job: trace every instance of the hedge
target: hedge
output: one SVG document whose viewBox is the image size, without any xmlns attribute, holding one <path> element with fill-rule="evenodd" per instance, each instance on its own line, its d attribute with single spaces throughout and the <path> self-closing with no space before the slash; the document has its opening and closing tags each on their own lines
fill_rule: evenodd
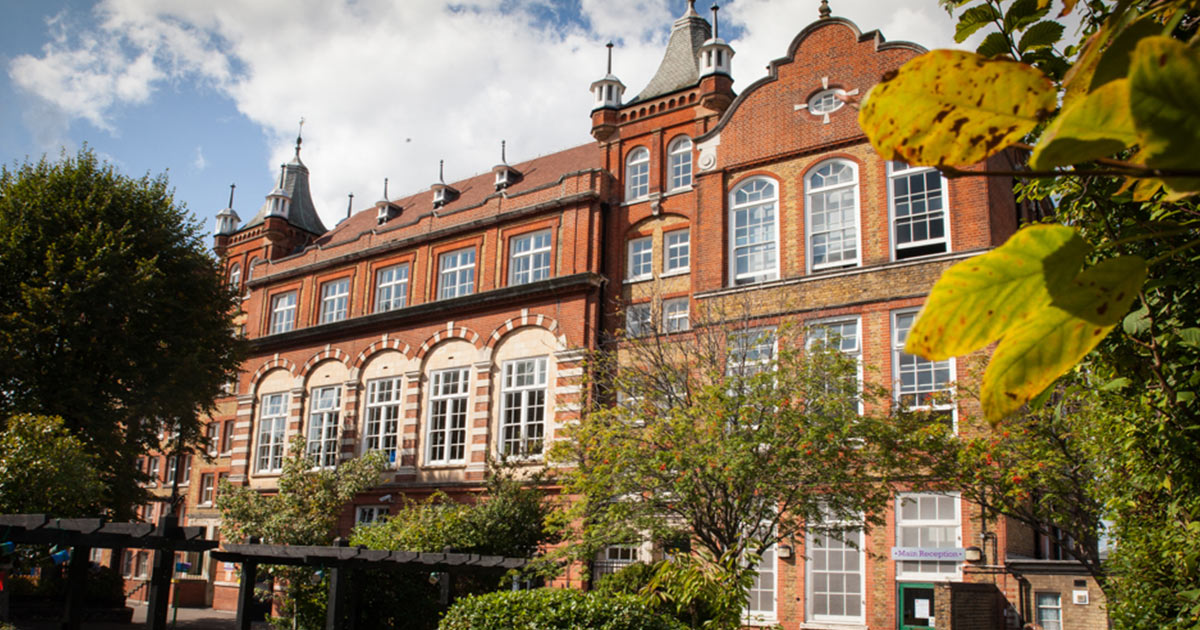
<svg viewBox="0 0 1200 630">
<path fill-rule="evenodd" d="M 576 590 L 543 588 L 525 591 L 503 591 L 460 599 L 449 609 L 439 625 L 439 630 L 685 630 L 686 626 L 672 617 L 661 614 L 646 606 L 633 596 L 596 593 L 584 593 Z"/>
</svg>

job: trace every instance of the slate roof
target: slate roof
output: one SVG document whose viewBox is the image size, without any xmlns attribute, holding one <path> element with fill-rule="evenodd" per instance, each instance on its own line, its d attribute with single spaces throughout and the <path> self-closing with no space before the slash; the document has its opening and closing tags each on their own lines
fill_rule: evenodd
<svg viewBox="0 0 1200 630">
<path fill-rule="evenodd" d="M 317 235 L 322 235 L 327 231 L 314 206 L 309 187 L 309 171 L 302 162 L 298 152 L 293 159 L 284 166 L 284 181 L 283 190 L 290 196 L 290 208 L 287 221 L 292 225 Z M 269 202 L 264 202 L 255 216 L 238 229 L 243 230 L 263 223 L 269 208 Z"/>
<path fill-rule="evenodd" d="M 711 25 L 695 12 L 690 2 L 687 12 L 674 22 L 665 54 L 656 73 L 647 86 L 630 103 L 646 100 L 691 87 L 699 84 L 698 51 L 702 44 L 711 37 Z"/>
</svg>

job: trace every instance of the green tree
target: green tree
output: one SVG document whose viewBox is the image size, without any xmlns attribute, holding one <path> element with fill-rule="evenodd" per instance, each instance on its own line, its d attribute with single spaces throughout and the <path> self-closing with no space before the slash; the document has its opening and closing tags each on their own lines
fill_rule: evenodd
<svg viewBox="0 0 1200 630">
<path fill-rule="evenodd" d="M 39 513 L 63 517 L 80 517 L 98 514 L 105 501 L 105 487 L 100 478 L 97 456 L 90 452 L 84 442 L 65 428 L 63 420 L 57 417 L 19 414 L 9 418 L 5 429 L 0 435 L 0 514 Z"/>
<path fill-rule="evenodd" d="M 754 317 L 755 304 L 736 304 L 702 313 L 687 332 L 637 331 L 650 333 L 616 340 L 609 350 L 593 354 L 588 361 L 594 395 L 586 404 L 579 422 L 566 428 L 567 439 L 553 444 L 552 458 L 565 465 L 565 489 L 580 497 L 573 509 L 582 526 L 574 550 L 580 560 L 589 560 L 603 544 L 691 539 L 715 568 L 726 570 L 723 587 L 736 591 L 738 603 L 747 601 L 746 574 L 754 574 L 753 559 L 775 544 L 803 536 L 807 523 L 819 523 L 829 517 L 841 522 L 881 523 L 898 481 L 913 481 L 950 434 L 944 424 L 925 416 L 891 411 L 891 398 L 870 383 L 860 384 L 857 360 L 837 350 L 838 337 L 825 329 L 767 328 Z M 687 577 L 699 585 L 706 571 L 694 571 Z M 681 585 L 664 583 L 663 594 Z"/>
<path fill-rule="evenodd" d="M 244 542 L 252 536 L 267 544 L 298 545 L 326 545 L 332 542 L 336 532 L 337 520 L 353 497 L 376 484 L 386 464 L 381 451 L 340 463 L 336 468 L 314 468 L 312 459 L 306 454 L 304 437 L 297 436 L 288 444 L 288 452 L 275 494 L 262 494 L 250 487 L 236 487 L 223 480 L 218 492 L 216 506 L 222 517 L 221 531 L 231 541 Z M 287 587 L 281 605 L 282 615 L 271 620 L 279 628 L 322 628 L 325 622 L 326 580 L 317 570 L 305 567 L 268 566 L 264 569 Z"/>
<path fill-rule="evenodd" d="M 1026 405 L 1039 425 L 1033 446 L 1059 467 L 1040 482 L 1053 482 L 1067 471 L 1050 456 L 1057 433 L 1044 405 L 1057 399 L 1046 388 L 1080 361 L 1085 384 L 1117 395 L 1094 399 L 1071 433 L 1104 446 L 1076 451 L 1083 469 L 1096 476 L 1086 494 L 1101 503 L 1117 545 L 1103 566 L 1114 624 L 1121 628 L 1200 627 L 1200 424 L 1194 395 L 1200 383 L 1200 301 L 1196 290 L 1200 216 L 1193 194 L 1200 191 L 1200 52 L 1194 0 L 1064 1 L 1059 16 L 1079 10 L 1083 24 L 1079 41 L 1062 42 L 1063 30 L 1048 19 L 1051 0 L 948 0 L 941 3 L 959 14 L 959 40 L 982 28 L 990 31 L 975 54 L 937 50 L 921 56 L 872 90 L 860 113 L 860 123 L 884 158 L 937 166 L 950 176 L 1002 175 L 1019 177 L 1018 198 L 1047 203 L 1057 224 L 1027 227 L 998 250 L 950 269 L 939 281 L 909 339 L 909 351 L 933 358 L 961 354 L 1000 340 L 983 383 L 982 398 L 1002 450 L 1015 453 L 1014 428 L 1028 425 L 1009 416 Z M 959 169 L 1007 147 L 1030 151 L 1027 164 L 1010 171 Z M 937 331 L 949 318 L 969 323 L 944 336 Z"/>
<path fill-rule="evenodd" d="M 171 449 L 201 441 L 198 416 L 208 408 L 223 384 L 236 375 L 239 345 L 230 333 L 235 303 L 205 245 L 200 226 L 173 197 L 165 176 L 135 179 L 122 175 L 85 148 L 73 157 L 0 168 L 0 425 L 19 412 L 59 416 L 96 457 L 114 519 L 132 518 L 132 507 L 142 499 L 135 460 L 147 451 L 161 447 L 159 435 L 172 436 Z"/>
</svg>

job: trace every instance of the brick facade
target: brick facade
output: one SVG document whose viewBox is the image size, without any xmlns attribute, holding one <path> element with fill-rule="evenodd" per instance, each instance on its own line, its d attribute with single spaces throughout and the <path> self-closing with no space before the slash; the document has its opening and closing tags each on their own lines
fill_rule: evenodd
<svg viewBox="0 0 1200 630">
<path fill-rule="evenodd" d="M 488 454 L 525 448 L 536 466 L 540 440 L 553 439 L 558 428 L 578 417 L 583 356 L 624 325 L 624 306 L 686 298 L 691 309 L 752 297 L 762 321 L 846 319 L 857 327 L 866 377 L 898 393 L 897 316 L 919 308 L 939 274 L 953 263 L 1004 243 L 1019 221 L 1009 179 L 989 177 L 942 178 L 934 172 L 903 171 L 878 159 L 858 126 L 856 103 L 883 75 L 924 51 L 914 43 L 892 43 L 841 18 L 823 18 L 803 29 L 764 77 L 735 94 L 729 76 L 711 73 L 678 90 L 597 107 L 592 114 L 594 143 L 510 166 L 520 175 L 505 187 L 495 186 L 492 171 L 451 185 L 451 200 L 438 204 L 432 190 L 379 202 L 320 234 L 304 230 L 306 223 L 268 213 L 218 235 L 216 248 L 242 297 L 239 324 L 252 349 L 239 378 L 206 421 L 216 428 L 214 459 L 195 458 L 186 494 L 186 524 L 220 525 L 201 481 L 213 478 L 270 492 L 278 481 L 264 420 L 279 417 L 287 436 L 309 433 L 318 396 L 333 396 L 334 458 L 342 461 L 364 452 L 383 382 L 393 384 L 395 460 L 379 484 L 347 506 L 338 525 L 343 532 L 353 527 L 359 506 L 385 509 L 405 496 L 419 499 L 436 490 L 462 495 L 480 489 Z M 1104 619 L 1098 590 L 1090 583 L 1091 604 L 1072 608 L 1065 578 L 1050 572 L 1018 574 L 1008 566 L 1009 556 L 1033 558 L 1036 546 L 1029 531 L 1003 520 L 988 522 L 984 537 L 978 508 L 953 498 L 947 503 L 915 496 L 913 513 L 955 530 L 957 547 L 980 546 L 990 553 L 986 567 L 957 565 L 937 576 L 906 570 L 891 556 L 905 525 L 896 509 L 864 539 L 856 616 L 814 603 L 810 541 L 793 541 L 794 554 L 777 560 L 774 621 L 786 628 L 898 628 L 903 614 L 902 587 L 930 582 L 929 618 L 940 628 L 1011 627 L 1035 617 L 1035 592 L 1061 591 L 1067 628 Z M 505 369 L 529 361 L 545 377 L 541 425 L 505 426 Z M 915 172 L 913 182 L 940 191 L 942 208 L 912 230 L 930 230 L 922 241 L 897 214 L 897 182 Z M 448 370 L 467 379 L 459 394 L 468 402 L 454 434 L 431 431 L 435 380 Z M 233 607 L 237 575 L 210 561 L 203 567 L 204 603 L 221 608 Z M 472 258 L 465 296 L 446 297 L 442 290 L 466 276 L 447 276 L 446 265 L 466 250 Z M 688 185 L 679 185 L 668 148 L 685 136 L 691 143 Z M 344 315 L 322 324 L 330 288 L 346 281 Z M 630 241 L 648 238 L 649 267 L 631 278 Z M 687 229 L 688 265 L 668 270 L 668 237 L 677 243 Z M 384 283 L 404 269 L 401 308 L 385 309 Z M 768 193 L 770 210 L 742 214 L 751 188 Z M 547 235 L 543 258 L 518 261 L 532 235 Z M 969 433 L 977 410 L 965 404 L 951 411 L 960 432 Z M 843 192 L 824 198 L 820 182 L 836 175 Z M 952 380 L 967 379 L 969 360 L 950 361 Z M 821 105 L 815 97 L 832 90 L 849 104 Z M 288 173 L 307 178 L 298 149 Z M 824 218 L 822 207 L 849 203 L 849 211 Z M 770 215 L 765 227 L 751 233 L 738 221 L 756 221 Z M 586 575 L 574 566 L 565 583 L 586 584 Z M 676 22 L 676 30 L 703 22 L 693 13 Z M 646 179 L 645 191 L 628 187 L 634 176 Z M 744 247 L 743 239 L 764 239 L 758 250 Z M 518 273 L 527 263 L 540 270 L 529 277 Z M 1003 164 L 1001 155 L 975 169 Z M 644 150 L 649 161 L 629 162 Z"/>
</svg>

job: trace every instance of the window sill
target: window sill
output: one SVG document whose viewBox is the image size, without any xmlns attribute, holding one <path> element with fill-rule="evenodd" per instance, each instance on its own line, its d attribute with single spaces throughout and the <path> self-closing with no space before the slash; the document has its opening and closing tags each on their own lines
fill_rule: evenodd
<svg viewBox="0 0 1200 630">
<path fill-rule="evenodd" d="M 859 259 L 852 262 L 827 264 L 819 266 L 813 266 L 810 271 L 811 274 L 816 274 L 840 271 L 857 268 L 861 266 Z"/>
<path fill-rule="evenodd" d="M 659 277 L 661 278 L 665 278 L 677 276 L 686 275 L 690 273 L 690 267 L 685 268 L 668 271 L 663 272 Z"/>
<path fill-rule="evenodd" d="M 682 187 L 678 188 L 667 191 L 664 195 L 664 197 L 687 193 L 695 191 L 692 185 Z"/>
<path fill-rule="evenodd" d="M 444 462 L 427 462 L 421 465 L 421 469 L 428 470 L 442 470 L 465 469 L 467 465 L 466 460 L 454 460 L 456 461 Z"/>
<path fill-rule="evenodd" d="M 624 280 L 624 284 L 635 284 L 650 281 L 654 279 L 652 275 L 645 276 L 640 276 L 631 278 L 627 278 Z"/>
<path fill-rule="evenodd" d="M 868 630 L 869 627 L 861 622 L 856 621 L 852 622 L 824 621 L 808 621 L 801 623 L 799 627 L 803 630 Z"/>
</svg>

